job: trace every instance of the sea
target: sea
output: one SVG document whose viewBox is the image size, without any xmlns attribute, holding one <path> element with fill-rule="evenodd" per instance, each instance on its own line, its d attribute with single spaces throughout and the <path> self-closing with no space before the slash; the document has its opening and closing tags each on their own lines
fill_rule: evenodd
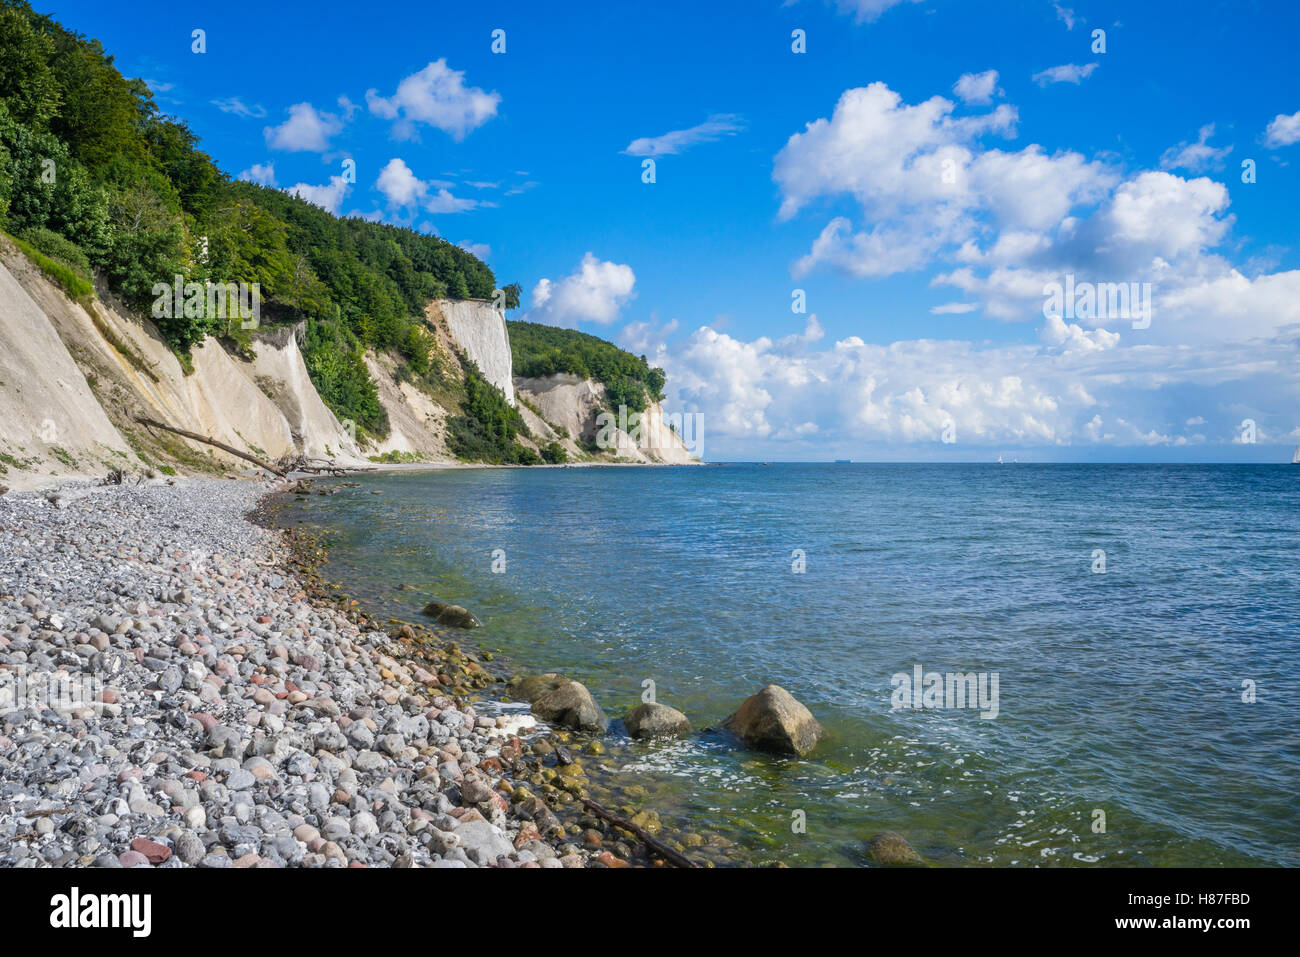
<svg viewBox="0 0 1300 957">
<path fill-rule="evenodd" d="M 736 863 L 849 866 L 866 863 L 865 842 L 882 831 L 897 831 L 933 866 L 1293 866 L 1300 864 L 1300 468 L 1285 465 L 845 464 L 744 464 L 687 467 L 515 468 L 379 472 L 335 480 L 339 494 L 284 503 L 280 522 L 322 530 L 330 552 L 323 573 L 376 612 L 416 621 L 431 598 L 468 606 L 484 625 L 464 637 L 510 673 L 559 672 L 584 682 L 612 719 L 603 773 L 634 790 L 670 832 L 701 828 L 722 836 Z M 748 751 L 717 725 L 745 699 L 769 683 L 780 685 L 807 706 L 825 730 L 817 749 L 803 759 Z M 649 697 L 686 713 L 696 733 L 674 742 L 632 742 L 617 719 Z"/>
</svg>

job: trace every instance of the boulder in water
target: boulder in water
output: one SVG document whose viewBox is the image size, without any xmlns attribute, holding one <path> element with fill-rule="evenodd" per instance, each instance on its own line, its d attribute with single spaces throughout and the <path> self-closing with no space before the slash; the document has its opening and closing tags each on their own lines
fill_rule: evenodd
<svg viewBox="0 0 1300 957">
<path fill-rule="evenodd" d="M 805 755 L 813 750 L 822 732 L 822 728 L 805 706 L 780 686 L 768 685 L 756 694 L 746 699 L 736 711 L 722 722 L 722 727 L 738 735 L 747 747 L 784 754 Z"/>
<path fill-rule="evenodd" d="M 645 739 L 682 736 L 690 733 L 690 722 L 684 714 L 666 705 L 655 703 L 643 703 L 628 713 L 623 719 L 629 734 L 635 739 Z"/>
<path fill-rule="evenodd" d="M 587 732 L 602 732 L 608 727 L 608 719 L 586 687 L 579 682 L 555 675 L 546 675 L 543 682 L 531 685 L 528 690 L 533 695 L 530 699 L 533 713 L 546 720 L 572 729 Z"/>
<path fill-rule="evenodd" d="M 536 675 L 524 675 L 511 677 L 507 682 L 507 688 L 510 693 L 525 701 L 531 703 L 547 692 L 556 688 L 568 680 L 563 676 L 556 673 L 545 673 Z"/>
<path fill-rule="evenodd" d="M 461 606 L 434 600 L 428 603 L 423 610 L 424 614 L 434 619 L 435 624 L 466 629 L 479 627 L 480 623 L 471 612 Z"/>
<path fill-rule="evenodd" d="M 905 839 L 895 832 L 887 831 L 874 836 L 867 841 L 866 850 L 873 863 L 879 866 L 916 866 L 923 865 L 924 861 Z"/>
</svg>

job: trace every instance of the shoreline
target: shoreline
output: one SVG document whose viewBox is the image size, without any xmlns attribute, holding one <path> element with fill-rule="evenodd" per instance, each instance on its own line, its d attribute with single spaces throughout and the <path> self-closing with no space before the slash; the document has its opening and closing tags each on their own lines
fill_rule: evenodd
<svg viewBox="0 0 1300 957">
<path fill-rule="evenodd" d="M 70 485 L 0 496 L 0 692 L 12 696 L 0 705 L 0 866 L 407 867 L 564 867 L 660 865 L 630 839 L 603 839 L 579 801 L 588 788 L 580 762 L 566 752 L 584 740 L 535 721 L 525 705 L 468 699 L 499 682 L 448 633 L 415 623 L 378 622 L 314 578 L 320 547 L 299 533 L 265 524 L 274 499 L 299 481 L 182 479 L 139 486 Z M 62 693 L 41 681 L 58 674 Z"/>
</svg>

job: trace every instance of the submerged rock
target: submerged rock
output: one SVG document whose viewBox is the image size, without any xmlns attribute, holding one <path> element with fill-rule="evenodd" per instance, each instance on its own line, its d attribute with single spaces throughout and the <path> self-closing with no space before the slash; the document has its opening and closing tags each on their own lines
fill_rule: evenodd
<svg viewBox="0 0 1300 957">
<path fill-rule="evenodd" d="M 435 623 L 446 626 L 469 629 L 479 627 L 480 623 L 471 612 L 461 606 L 434 600 L 428 603 L 423 610 L 424 614 L 434 619 Z"/>
<path fill-rule="evenodd" d="M 586 687 L 579 682 L 553 674 L 534 677 L 542 680 L 523 679 L 512 683 L 512 690 L 516 690 L 531 703 L 533 713 L 550 722 L 581 731 L 592 732 L 602 732 L 608 727 L 608 719 Z"/>
<path fill-rule="evenodd" d="M 905 839 L 895 832 L 887 831 L 874 836 L 867 841 L 866 850 L 872 861 L 879 866 L 914 866 L 923 865 L 924 861 Z"/>
<path fill-rule="evenodd" d="M 785 754 L 805 755 L 813 750 L 822 732 L 822 728 L 805 706 L 780 686 L 768 685 L 756 694 L 746 699 L 736 711 L 722 722 L 722 727 L 738 735 L 747 747 Z"/>
<path fill-rule="evenodd" d="M 671 707 L 657 703 L 643 703 L 628 713 L 623 719 L 629 734 L 635 739 L 647 739 L 661 737 L 675 737 L 690 734 L 690 722 L 684 714 Z"/>
<path fill-rule="evenodd" d="M 558 687 L 568 680 L 555 672 L 536 675 L 516 676 L 509 679 L 507 683 L 507 689 L 513 694 L 526 701 L 531 703 L 544 694 Z"/>
</svg>

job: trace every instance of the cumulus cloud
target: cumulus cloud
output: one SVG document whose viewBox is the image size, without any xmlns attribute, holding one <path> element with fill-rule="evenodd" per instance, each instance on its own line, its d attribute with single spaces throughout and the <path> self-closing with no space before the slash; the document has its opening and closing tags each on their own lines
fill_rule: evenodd
<svg viewBox="0 0 1300 957">
<path fill-rule="evenodd" d="M 583 320 L 607 325 L 617 319 L 626 303 L 634 296 L 635 274 L 629 265 L 600 260 L 592 252 L 586 252 L 576 272 L 557 280 L 540 279 L 532 291 L 532 306 L 527 315 L 528 320 L 571 328 Z"/>
<path fill-rule="evenodd" d="M 968 104 L 985 105 L 990 104 L 995 94 L 1000 95 L 1001 91 L 996 87 L 999 75 L 997 70 L 989 70 L 978 74 L 974 73 L 963 74 L 953 86 L 954 93 L 964 102 Z"/>
<path fill-rule="evenodd" d="M 289 188 L 287 192 L 337 215 L 350 187 L 342 175 L 331 176 L 329 183 L 322 185 L 299 183 Z"/>
<path fill-rule="evenodd" d="M 1047 317 L 1040 334 L 1043 341 L 1051 345 L 1062 347 L 1066 351 L 1080 351 L 1089 352 L 1106 350 L 1115 347 L 1120 342 L 1120 335 L 1100 328 L 1090 331 L 1084 329 L 1079 325 L 1065 322 L 1061 317 L 1053 315 Z"/>
<path fill-rule="evenodd" d="M 1056 228 L 1076 204 L 1094 202 L 1112 186 L 1116 175 L 1102 164 L 1069 151 L 1049 154 L 1036 143 L 1016 152 L 982 148 L 979 141 L 986 135 L 1014 136 L 1017 111 L 1005 103 L 986 113 L 954 118 L 952 101 L 938 96 L 912 106 L 881 82 L 844 92 L 829 119 L 818 119 L 791 137 L 775 159 L 773 175 L 783 196 L 778 216 L 787 220 L 818 199 L 847 194 L 859 203 L 868 229 L 855 233 L 850 216 L 836 216 L 822 230 L 809 251 L 791 266 L 798 277 L 825 265 L 859 278 L 886 276 L 923 267 L 946 251 L 971 243 L 991 225 L 1013 233 L 1024 233 L 1023 243 L 1045 243 L 1037 233 Z"/>
<path fill-rule="evenodd" d="M 1208 124 L 1201 127 L 1196 142 L 1183 142 L 1166 150 L 1160 159 L 1161 169 L 1185 169 L 1193 173 L 1201 172 L 1222 167 L 1223 162 L 1233 149 L 1231 145 L 1221 148 L 1216 148 L 1209 145 L 1208 140 L 1215 134 L 1215 124 Z"/>
<path fill-rule="evenodd" d="M 1002 321 L 1042 321 L 1046 286 L 1073 274 L 1077 283 L 1148 285 L 1153 324 L 1141 334 L 1144 342 L 1210 341 L 1227 337 L 1272 336 L 1300 322 L 1300 272 L 1245 274 L 1224 256 L 1234 224 L 1227 187 L 1208 178 L 1150 169 L 1129 174 L 1071 151 L 1050 153 L 1036 143 L 1015 151 L 983 145 L 984 139 L 1014 135 L 1017 111 L 1009 105 L 968 117 L 954 117 L 951 102 L 939 96 L 911 106 L 882 83 L 843 93 L 830 119 L 818 119 L 790 139 L 774 160 L 774 177 L 781 191 L 780 218 L 791 219 L 818 201 L 849 197 L 861 207 L 861 216 L 833 216 L 813 239 L 809 251 L 790 265 L 796 278 L 826 267 L 864 280 L 941 265 L 930 284 L 958 288 L 965 306 Z M 1210 144 L 1214 129 L 1206 127 L 1196 142 L 1169 154 L 1170 162 L 1205 163 L 1224 152 Z M 1132 314 L 1081 316 L 1083 330 L 1109 326 L 1112 333 L 1132 326 Z M 1060 344 L 1085 347 L 1074 335 Z M 958 314 L 956 308 L 938 307 L 938 315 Z"/>
<path fill-rule="evenodd" d="M 874 345 L 852 335 L 814 349 L 819 333 L 747 340 L 705 326 L 672 343 L 644 324 L 629 326 L 620 341 L 668 372 L 668 408 L 702 413 L 715 455 L 776 449 L 824 458 L 869 447 L 906 446 L 941 450 L 944 426 L 954 425 L 957 452 L 1008 447 L 1173 446 L 1205 441 L 1204 436 L 1181 434 L 1190 425 L 1180 407 L 1190 388 L 1219 410 L 1216 425 L 1224 430 L 1241 421 L 1243 407 L 1261 422 L 1274 422 L 1277 396 L 1300 388 L 1300 366 L 1286 358 L 1300 343 L 1297 337 L 1191 348 L 1183 344 L 1124 349 L 1117 333 L 1086 329 L 1058 318 L 1045 320 L 1038 344 L 998 345 L 923 339 Z"/>
<path fill-rule="evenodd" d="M 319 111 L 307 101 L 291 106 L 288 111 L 289 117 L 283 124 L 264 128 L 264 134 L 268 146 L 273 149 L 288 151 L 324 152 L 329 149 L 329 139 L 343 129 L 343 121 L 336 115 Z"/>
<path fill-rule="evenodd" d="M 464 72 L 451 69 L 443 57 L 400 81 L 394 96 L 384 98 L 374 88 L 367 91 L 366 100 L 372 114 L 394 122 L 392 130 L 395 139 L 404 140 L 415 138 L 420 124 L 440 129 L 459 141 L 495 116 L 502 97 L 496 92 L 489 93 L 477 87 L 467 87 Z"/>
<path fill-rule="evenodd" d="M 1065 64 L 1052 67 L 1035 74 L 1030 78 L 1040 86 L 1045 87 L 1052 84 L 1063 83 L 1079 84 L 1098 68 L 1099 63 L 1093 62 L 1085 64 Z"/>
<path fill-rule="evenodd" d="M 492 253 L 490 245 L 483 243 L 478 243 L 467 240 L 462 240 L 457 245 L 481 260 L 486 262 L 490 257 Z"/>
<path fill-rule="evenodd" d="M 238 179 L 259 184 L 265 186 L 276 186 L 274 163 L 269 162 L 264 164 L 255 164 L 239 174 Z"/>
<path fill-rule="evenodd" d="M 989 131 L 1014 136 L 1017 111 L 1003 104 L 988 114 L 952 118 L 953 102 L 937 96 L 916 105 L 909 105 L 880 81 L 842 93 L 830 119 L 822 118 L 808 124 L 804 132 L 793 134 L 776 157 L 773 176 L 783 193 L 779 216 L 787 220 L 815 198 L 849 192 L 864 205 L 887 213 L 917 202 L 962 206 L 967 198 L 958 177 L 943 175 L 965 165 L 971 155 L 966 143 Z"/>
<path fill-rule="evenodd" d="M 1293 144 L 1300 140 L 1300 110 L 1290 115 L 1278 114 L 1269 124 L 1265 133 L 1265 144 L 1270 148 L 1276 148 Z"/>
<path fill-rule="evenodd" d="M 438 181 L 428 181 L 418 178 L 401 158 L 392 158 L 382 169 L 374 186 L 385 196 L 389 209 L 411 211 L 422 210 L 436 214 L 464 212 L 482 205 L 489 205 L 476 200 L 461 198 L 453 195 L 448 185 Z"/>
<path fill-rule="evenodd" d="M 641 157 L 653 157 L 679 154 L 700 143 L 709 142 L 744 131 L 744 127 L 740 117 L 730 114 L 710 115 L 702 124 L 682 130 L 672 131 L 656 137 L 644 137 L 633 140 L 624 150 L 624 154 Z"/>
</svg>

